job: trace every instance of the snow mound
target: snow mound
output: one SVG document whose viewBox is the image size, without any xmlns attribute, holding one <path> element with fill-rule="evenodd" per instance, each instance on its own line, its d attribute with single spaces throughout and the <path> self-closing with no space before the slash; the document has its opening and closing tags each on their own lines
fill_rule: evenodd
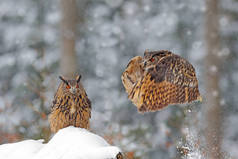
<svg viewBox="0 0 238 159">
<path fill-rule="evenodd" d="M 33 140 L 27 140 L 19 142 L 15 143 L 12 143 L 8 144 L 0 145 L 0 159 L 29 159 L 33 157 L 45 144 L 41 143 L 44 141 L 42 140 L 37 140 L 39 141 Z"/>
<path fill-rule="evenodd" d="M 0 145 L 0 158 L 9 159 L 116 159 L 116 156 L 122 151 L 118 147 L 112 146 L 107 143 L 103 138 L 84 129 L 73 127 L 72 126 L 62 129 L 57 133 L 55 135 L 47 144 L 43 144 L 41 140 L 26 140 L 21 142 L 9 144 Z"/>
</svg>

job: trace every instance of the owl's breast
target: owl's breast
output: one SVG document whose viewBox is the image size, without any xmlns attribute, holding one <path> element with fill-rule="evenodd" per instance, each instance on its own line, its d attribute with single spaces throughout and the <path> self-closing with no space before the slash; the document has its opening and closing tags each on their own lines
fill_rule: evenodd
<svg viewBox="0 0 238 159">
<path fill-rule="evenodd" d="M 79 109 L 80 109 L 80 105 L 82 105 L 82 103 L 80 103 L 80 101 L 79 97 L 75 96 L 73 96 L 70 103 L 70 113 L 73 114 Z"/>
<path fill-rule="evenodd" d="M 76 104 L 74 103 L 72 103 L 70 109 L 70 114 L 74 114 L 76 111 Z"/>
</svg>

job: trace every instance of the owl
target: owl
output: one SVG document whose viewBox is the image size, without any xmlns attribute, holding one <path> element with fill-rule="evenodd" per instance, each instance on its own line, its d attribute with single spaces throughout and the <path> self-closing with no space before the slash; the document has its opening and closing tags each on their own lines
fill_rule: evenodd
<svg viewBox="0 0 238 159">
<path fill-rule="evenodd" d="M 129 98 L 137 107 L 139 112 L 143 113 L 146 112 L 152 112 L 160 110 L 170 105 L 178 104 L 187 103 L 198 100 L 201 101 L 202 99 L 199 92 L 198 85 L 198 81 L 196 77 L 195 69 L 188 61 L 181 57 L 169 51 L 165 50 L 159 51 L 145 51 L 144 56 L 137 56 L 131 59 L 121 77 L 124 86 Z"/>
<path fill-rule="evenodd" d="M 60 80 L 62 80 L 58 88 L 53 101 L 50 114 L 49 117 L 50 128 L 53 133 L 55 133 L 60 129 L 70 126 L 73 126 L 82 128 L 89 129 L 89 120 L 91 117 L 91 103 L 80 81 L 81 77 L 81 75 L 76 77 L 76 79 L 67 80 L 61 76 L 59 76 Z"/>
</svg>

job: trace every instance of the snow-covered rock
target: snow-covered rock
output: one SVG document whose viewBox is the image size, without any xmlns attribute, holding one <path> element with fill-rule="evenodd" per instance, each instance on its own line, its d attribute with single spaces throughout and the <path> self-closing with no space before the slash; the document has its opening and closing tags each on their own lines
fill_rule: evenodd
<svg viewBox="0 0 238 159">
<path fill-rule="evenodd" d="M 42 149 L 45 144 L 43 144 L 43 140 L 27 140 L 19 142 L 15 143 L 12 143 L 0 145 L 0 159 L 29 159 L 36 155 L 39 151 L 40 150 Z"/>
<path fill-rule="evenodd" d="M 69 127 L 62 129 L 57 133 L 55 135 L 47 144 L 42 144 L 43 140 L 26 140 L 18 143 L 6 144 L 0 145 L 0 158 L 9 159 L 116 159 L 116 156 L 122 151 L 118 147 L 112 146 L 107 143 L 103 138 L 84 129 L 72 127 Z"/>
</svg>

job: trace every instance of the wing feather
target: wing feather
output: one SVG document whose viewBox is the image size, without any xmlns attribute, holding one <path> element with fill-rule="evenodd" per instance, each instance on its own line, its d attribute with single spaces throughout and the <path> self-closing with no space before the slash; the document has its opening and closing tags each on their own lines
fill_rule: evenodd
<svg viewBox="0 0 238 159">
<path fill-rule="evenodd" d="M 125 88 L 128 94 L 128 98 L 135 104 L 140 112 L 158 111 L 169 105 L 173 104 L 188 103 L 193 101 L 202 99 L 199 93 L 198 86 L 198 82 L 196 76 L 194 67 L 187 61 L 179 56 L 167 51 L 157 51 L 153 52 L 145 52 L 144 58 L 138 57 L 138 56 L 132 59 L 125 70 L 122 75 L 122 81 Z M 153 57 L 157 56 L 158 62 L 146 65 L 143 60 L 146 59 L 146 60 L 151 59 L 151 55 L 153 59 Z"/>
<path fill-rule="evenodd" d="M 195 70 L 191 64 L 182 58 L 176 55 L 172 55 L 174 56 L 169 56 L 161 58 L 155 66 L 144 70 L 146 70 L 141 80 L 135 87 L 138 93 L 133 93 L 135 94 L 133 98 L 131 97 L 134 104 L 137 105 L 139 111 L 141 112 L 156 111 L 160 110 L 169 105 L 174 104 L 178 104 L 190 102 L 201 99 L 198 88 L 198 82 L 195 74 Z"/>
</svg>

